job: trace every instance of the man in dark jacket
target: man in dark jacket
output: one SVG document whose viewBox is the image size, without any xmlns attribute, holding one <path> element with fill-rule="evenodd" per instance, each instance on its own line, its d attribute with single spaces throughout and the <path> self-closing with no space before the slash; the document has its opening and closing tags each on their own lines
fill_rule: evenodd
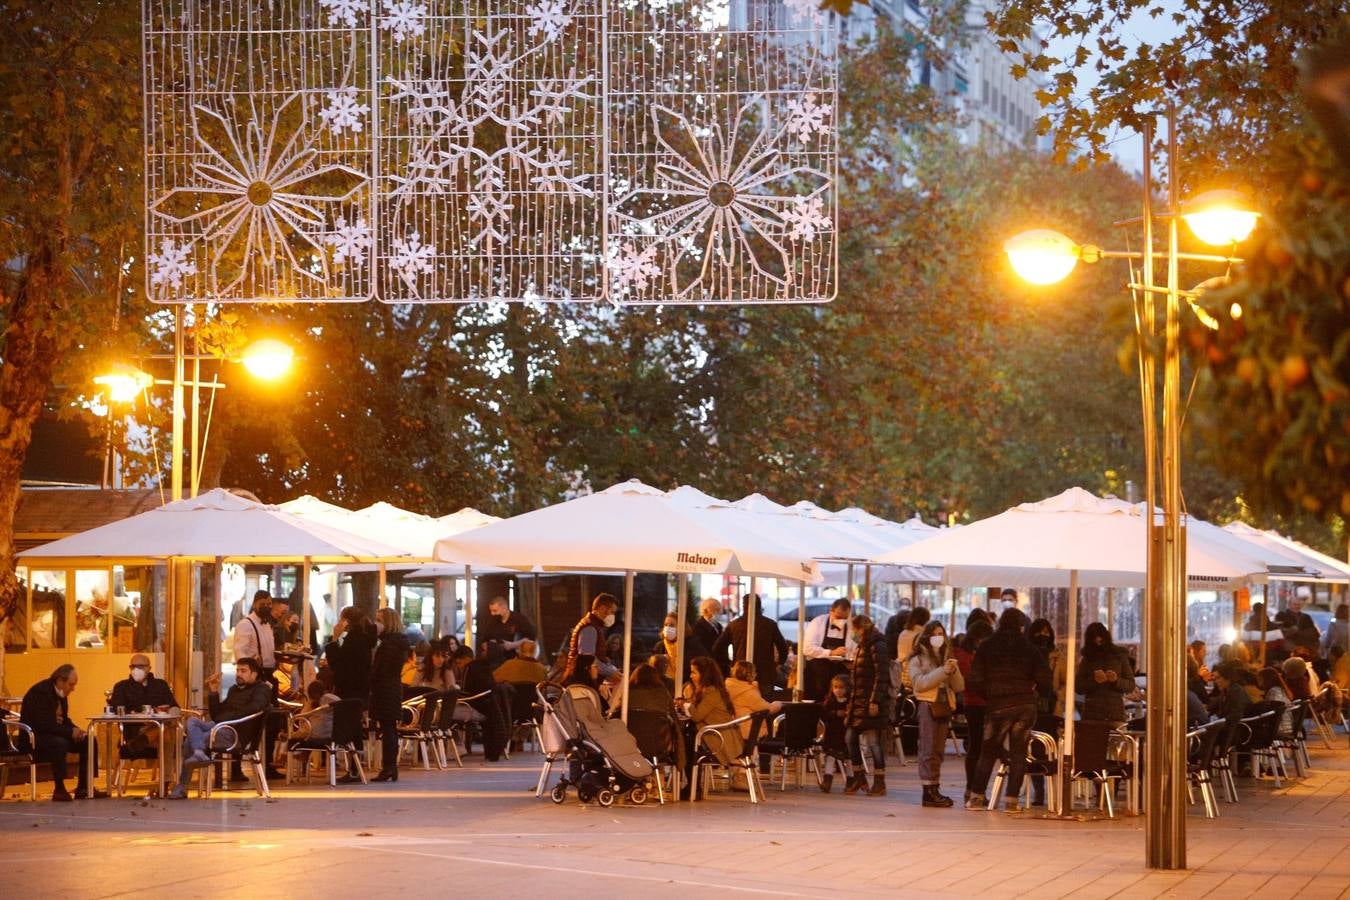
<svg viewBox="0 0 1350 900">
<path fill-rule="evenodd" d="M 746 594 L 743 600 L 743 607 L 748 609 L 753 602 L 756 620 L 755 625 L 754 663 L 758 683 L 767 700 L 769 692 L 782 680 L 778 677 L 778 665 L 788 657 L 787 644 L 775 622 L 764 616 L 759 596 Z M 732 661 L 747 659 L 748 616 L 743 615 L 730 623 L 719 636 L 712 647 L 712 657 L 726 672 L 731 666 L 726 655 L 729 647 L 733 653 Z"/>
<path fill-rule="evenodd" d="M 986 698 L 987 707 L 980 758 L 974 774 L 973 784 L 981 787 L 980 794 L 967 790 L 966 809 L 982 809 L 988 804 L 983 793 L 1006 740 L 1008 748 L 1009 770 L 1004 805 L 1005 810 L 1015 812 L 1020 810 L 1019 796 L 1024 775 L 1029 734 L 1035 722 L 1038 692 L 1052 685 L 1052 675 L 1044 656 L 1023 634 L 1025 616 L 1015 608 L 1008 608 L 1001 614 L 994 634 L 980 645 L 972 664 L 970 686 Z"/>
<path fill-rule="evenodd" d="M 713 647 L 724 628 L 717 618 L 721 611 L 721 603 L 715 598 L 708 597 L 702 601 L 699 608 L 700 612 L 699 617 L 693 624 L 693 631 L 695 636 L 704 647 L 709 648 Z"/>
<path fill-rule="evenodd" d="M 139 653 L 132 656 L 129 666 L 129 677 L 116 683 L 111 692 L 110 705 L 115 708 L 122 708 L 129 712 L 139 712 L 145 707 L 168 707 L 174 710 L 179 706 L 168 683 L 154 676 L 150 669 L 150 660 L 148 656 Z M 126 746 L 136 751 L 154 755 L 159 733 L 158 729 L 143 725 L 128 724 L 123 726 L 123 739 Z"/>
<path fill-rule="evenodd" d="M 77 787 L 73 799 L 104 798 L 107 794 L 90 788 L 88 781 L 88 747 L 87 734 L 69 719 L 68 698 L 78 684 L 78 673 L 72 664 L 62 664 L 47 678 L 32 686 L 23 697 L 20 720 L 32 730 L 36 746 L 32 749 L 35 760 L 49 764 L 54 784 L 53 801 L 63 802 L 73 800 L 65 785 L 67 774 L 67 756 L 73 752 L 78 758 Z"/>
<path fill-rule="evenodd" d="M 219 694 L 221 676 L 217 672 L 206 679 L 210 720 L 192 718 L 186 719 L 186 732 L 183 743 L 183 762 L 177 786 L 168 794 L 169 799 L 186 799 L 186 784 L 191 770 L 212 763 L 206 746 L 215 723 L 236 720 L 270 708 L 272 698 L 271 683 L 261 680 L 261 666 L 253 658 L 242 658 L 235 662 L 236 682 L 223 701 Z M 216 740 L 218 749 L 223 749 L 233 743 L 235 735 L 223 732 L 218 734 Z M 242 726 L 238 737 L 241 744 L 246 743 L 251 736 Z M 263 725 L 260 718 L 253 724 L 255 730 Z"/>
</svg>

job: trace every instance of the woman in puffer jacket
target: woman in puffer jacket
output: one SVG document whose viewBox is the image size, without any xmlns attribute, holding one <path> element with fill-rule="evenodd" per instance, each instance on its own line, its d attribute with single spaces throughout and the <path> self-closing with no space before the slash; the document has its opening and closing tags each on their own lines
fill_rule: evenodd
<svg viewBox="0 0 1350 900">
<path fill-rule="evenodd" d="M 918 707 L 919 733 L 918 755 L 923 807 L 951 808 L 953 801 L 939 792 L 941 762 L 952 716 L 957 702 L 956 694 L 964 689 L 964 682 L 956 660 L 951 655 L 945 630 L 939 621 L 931 619 L 915 642 L 908 669 Z"/>
</svg>

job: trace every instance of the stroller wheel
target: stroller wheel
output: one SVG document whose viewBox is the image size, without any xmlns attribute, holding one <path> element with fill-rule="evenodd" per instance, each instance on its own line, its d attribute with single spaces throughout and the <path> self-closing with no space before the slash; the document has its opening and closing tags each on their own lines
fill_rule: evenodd
<svg viewBox="0 0 1350 900">
<path fill-rule="evenodd" d="M 566 798 L 566 787 L 562 785 L 557 785 L 550 791 L 550 799 L 556 804 L 560 804 L 564 802 Z"/>
<path fill-rule="evenodd" d="M 648 795 L 646 789 L 641 786 L 636 786 L 629 791 L 629 800 L 635 805 L 641 805 L 646 802 Z"/>
<path fill-rule="evenodd" d="M 578 787 L 578 800 L 583 803 L 589 803 L 595 797 L 592 791 L 586 788 Z"/>
<path fill-rule="evenodd" d="M 615 801 L 615 796 L 614 792 L 608 789 L 603 789 L 597 794 L 597 799 L 602 807 L 611 807 Z"/>
</svg>

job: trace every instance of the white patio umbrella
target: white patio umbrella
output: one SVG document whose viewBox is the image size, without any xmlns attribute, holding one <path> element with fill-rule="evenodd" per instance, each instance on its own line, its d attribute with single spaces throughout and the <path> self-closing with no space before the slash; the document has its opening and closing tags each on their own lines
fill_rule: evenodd
<svg viewBox="0 0 1350 900">
<path fill-rule="evenodd" d="M 437 559 L 525 571 L 603 570 L 625 573 L 624 715 L 627 711 L 627 675 L 631 666 L 632 585 L 635 572 L 718 574 L 776 577 L 814 582 L 819 578 L 817 565 L 808 557 L 725 518 L 713 520 L 708 511 L 632 479 L 596 493 L 519 515 L 441 540 L 434 549 Z"/>
<path fill-rule="evenodd" d="M 1145 587 L 1148 531 L 1142 508 L 1117 500 L 1100 498 L 1079 487 L 1042 501 L 1022 504 L 992 517 L 938 534 L 882 557 L 889 562 L 942 566 L 944 583 L 968 587 L 996 584 L 1069 588 L 1065 723 L 1073 723 L 1078 599 L 1079 587 Z M 1266 563 L 1208 535 L 1204 529 L 1187 530 L 1187 575 L 1194 582 L 1231 586 L 1266 576 Z M 1073 728 L 1065 727 L 1064 755 L 1073 758 Z"/>
<path fill-rule="evenodd" d="M 1295 540 L 1283 536 L 1276 532 L 1259 529 L 1242 522 L 1233 522 L 1223 526 L 1222 530 L 1275 552 L 1285 554 L 1293 560 L 1293 565 L 1299 566 L 1313 577 L 1331 583 L 1343 584 L 1350 583 L 1350 564 L 1327 555 Z M 1297 581 L 1310 579 L 1293 573 L 1282 579 L 1272 574 L 1272 579 Z"/>
</svg>

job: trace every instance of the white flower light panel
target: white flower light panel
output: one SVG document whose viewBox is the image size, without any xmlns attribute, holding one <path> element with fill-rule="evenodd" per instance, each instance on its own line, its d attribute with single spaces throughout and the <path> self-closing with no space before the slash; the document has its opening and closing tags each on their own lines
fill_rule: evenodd
<svg viewBox="0 0 1350 900">
<path fill-rule="evenodd" d="M 361 301 L 374 292 L 372 248 L 373 99 L 370 87 L 370 3 L 343 0 L 145 0 L 143 11 L 146 105 L 147 291 L 161 302 Z"/>
<path fill-rule="evenodd" d="M 386 3 L 375 49 L 379 79 L 379 227 L 375 243 L 381 268 L 379 294 L 386 302 L 472 301 L 476 300 L 589 301 L 602 298 L 603 225 L 603 5 L 593 0 L 429 0 Z"/>
<path fill-rule="evenodd" d="M 619 304 L 824 302 L 834 298 L 837 274 L 836 125 L 835 32 L 813 0 L 785 2 L 703 0 L 654 2 L 614 0 L 609 27 L 610 222 L 606 253 L 609 298 Z"/>
</svg>

